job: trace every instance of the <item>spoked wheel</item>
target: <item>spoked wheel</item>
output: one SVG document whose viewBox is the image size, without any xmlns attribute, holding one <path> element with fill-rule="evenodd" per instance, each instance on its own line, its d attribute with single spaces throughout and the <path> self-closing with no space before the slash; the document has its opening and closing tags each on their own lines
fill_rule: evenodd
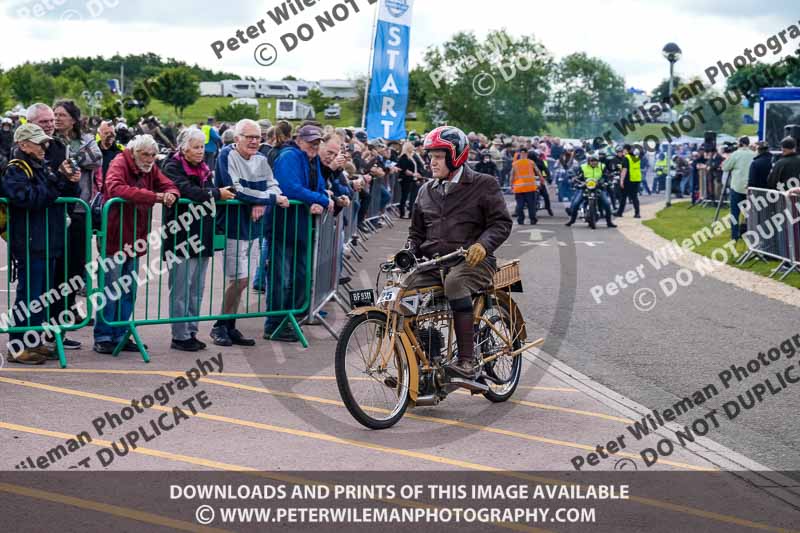
<svg viewBox="0 0 800 533">
<path fill-rule="evenodd" d="M 386 316 L 376 311 L 354 317 L 347 323 L 340 335 L 335 354 L 335 372 L 340 395 L 348 410 L 357 421 L 371 429 L 385 429 L 391 427 L 401 419 L 409 403 L 409 374 L 408 359 L 398 338 L 393 350 L 385 346 Z"/>
<path fill-rule="evenodd" d="M 490 322 L 497 332 L 483 321 L 479 324 L 477 350 L 485 358 L 503 349 L 506 345 L 503 337 L 511 341 L 512 351 L 521 348 L 522 344 L 520 339 L 515 336 L 511 328 L 511 322 L 507 310 L 496 303 L 495 305 L 483 312 L 483 318 Z M 484 365 L 484 371 L 491 379 L 486 379 L 485 383 L 491 389 L 483 394 L 490 401 L 498 403 L 506 401 L 512 396 L 520 381 L 522 360 L 521 354 L 513 357 L 503 355 Z M 498 335 L 498 331 L 502 336 Z"/>
</svg>

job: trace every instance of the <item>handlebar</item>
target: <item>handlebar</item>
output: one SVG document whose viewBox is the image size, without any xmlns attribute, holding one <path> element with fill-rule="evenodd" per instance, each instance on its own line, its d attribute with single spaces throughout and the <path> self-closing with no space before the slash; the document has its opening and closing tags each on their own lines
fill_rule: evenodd
<svg viewBox="0 0 800 533">
<path fill-rule="evenodd" d="M 462 257 L 466 255 L 466 250 L 459 248 L 459 249 L 443 256 L 439 257 L 423 262 L 417 264 L 417 268 L 424 268 L 437 265 L 441 263 L 458 257 Z"/>
</svg>

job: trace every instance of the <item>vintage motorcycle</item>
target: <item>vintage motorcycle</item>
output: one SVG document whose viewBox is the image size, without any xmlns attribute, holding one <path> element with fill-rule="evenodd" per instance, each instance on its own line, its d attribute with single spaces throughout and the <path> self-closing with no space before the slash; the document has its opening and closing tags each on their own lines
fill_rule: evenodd
<svg viewBox="0 0 800 533">
<path fill-rule="evenodd" d="M 585 220 L 591 229 L 596 229 L 597 222 L 601 214 L 600 207 L 599 196 L 602 190 L 609 188 L 609 184 L 603 179 L 598 180 L 590 178 L 585 180 L 573 180 L 573 189 L 581 189 L 583 192 L 583 200 L 579 207 Z"/>
<path fill-rule="evenodd" d="M 400 420 L 408 407 L 436 405 L 454 390 L 463 389 L 482 395 L 492 402 L 504 402 L 512 396 L 520 380 L 523 352 L 543 343 L 543 338 L 527 344 L 525 322 L 510 292 L 522 292 L 518 261 L 500 265 L 491 287 L 474 296 L 474 330 L 476 378 L 468 379 L 452 375 L 447 367 L 456 361 L 457 349 L 450 308 L 441 285 L 409 290 L 406 283 L 415 272 L 437 269 L 443 280 L 449 264 L 467 254 L 463 248 L 449 254 L 420 263 L 409 250 L 400 251 L 391 261 L 381 264 L 378 280 L 385 273 L 387 281 L 376 303 L 372 289 L 351 291 L 350 300 L 354 309 L 340 334 L 335 355 L 335 371 L 338 388 L 344 403 L 353 417 L 367 428 L 388 429 Z"/>
</svg>

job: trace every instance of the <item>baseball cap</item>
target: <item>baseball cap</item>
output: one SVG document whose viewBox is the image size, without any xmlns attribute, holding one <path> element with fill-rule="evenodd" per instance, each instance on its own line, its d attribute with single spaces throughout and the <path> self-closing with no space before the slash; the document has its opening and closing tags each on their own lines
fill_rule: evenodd
<svg viewBox="0 0 800 533">
<path fill-rule="evenodd" d="M 297 138 L 304 141 L 308 142 L 312 142 L 323 139 L 323 135 L 322 131 L 319 127 L 311 125 L 307 125 L 300 128 L 297 132 Z"/>
<path fill-rule="evenodd" d="M 796 149 L 797 145 L 797 144 L 796 140 L 792 137 L 791 136 L 787 136 L 781 141 L 780 145 L 782 149 L 792 150 Z"/>
<path fill-rule="evenodd" d="M 258 121 L 259 127 L 261 128 L 262 132 L 266 132 L 271 126 L 272 128 L 272 122 L 268 119 L 262 119 Z"/>
<path fill-rule="evenodd" d="M 17 143 L 24 141 L 29 141 L 38 144 L 52 140 L 52 138 L 46 135 L 42 129 L 42 128 L 37 125 L 31 123 L 27 123 L 19 127 L 18 127 L 14 134 L 14 142 Z"/>
</svg>

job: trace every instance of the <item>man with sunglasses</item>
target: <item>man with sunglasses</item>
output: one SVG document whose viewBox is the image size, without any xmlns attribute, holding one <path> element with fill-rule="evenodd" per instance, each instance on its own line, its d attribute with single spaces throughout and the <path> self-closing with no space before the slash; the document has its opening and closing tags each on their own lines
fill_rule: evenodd
<svg viewBox="0 0 800 533">
<path fill-rule="evenodd" d="M 11 152 L 11 159 L 2 179 L 2 194 L 8 198 L 9 238 L 12 257 L 16 265 L 18 279 L 15 307 L 9 314 L 18 325 L 32 328 L 43 325 L 48 316 L 45 307 L 39 300 L 54 284 L 56 258 L 64 254 L 63 224 L 66 217 L 64 206 L 54 204 L 60 196 L 74 196 L 77 192 L 80 172 L 72 172 L 67 162 L 60 166 L 61 177 L 53 173 L 47 163 L 45 155 L 52 139 L 37 125 L 29 123 L 18 127 L 14 135 L 15 145 Z M 58 358 L 54 351 L 46 346 L 41 334 L 10 333 L 9 361 L 29 365 L 43 364 L 45 360 Z M 32 301 L 40 304 L 31 306 Z"/>
</svg>

